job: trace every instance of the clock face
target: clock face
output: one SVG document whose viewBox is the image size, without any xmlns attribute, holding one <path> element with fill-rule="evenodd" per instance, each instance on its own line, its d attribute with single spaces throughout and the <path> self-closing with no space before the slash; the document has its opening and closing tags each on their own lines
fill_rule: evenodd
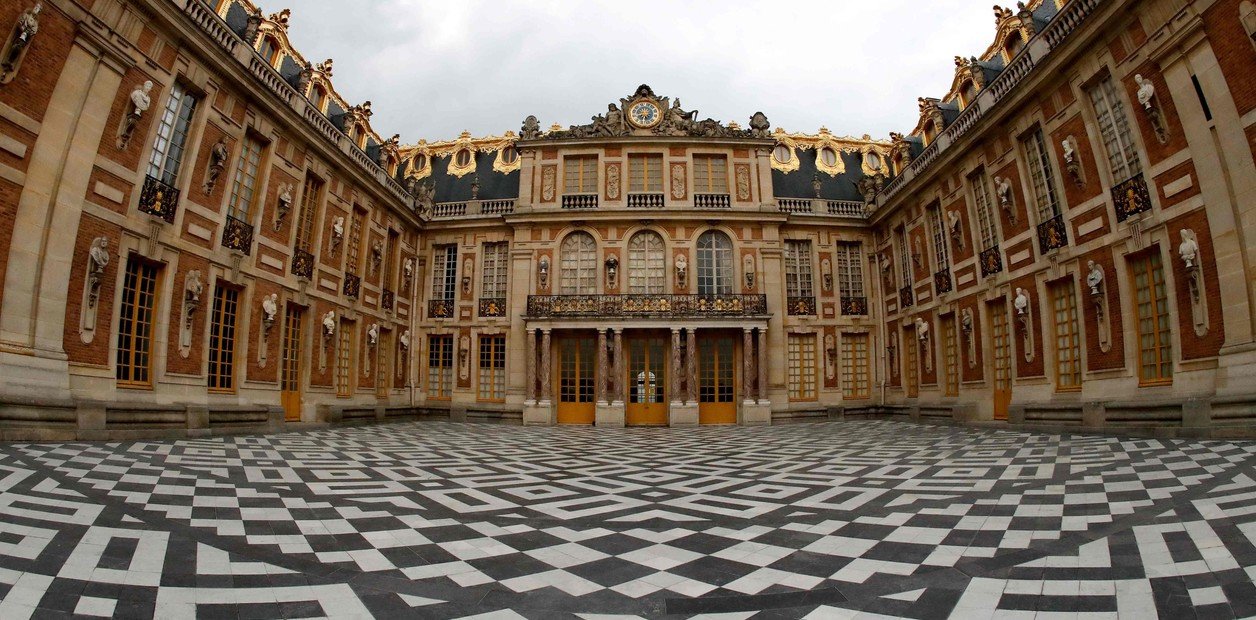
<svg viewBox="0 0 1256 620">
<path fill-rule="evenodd" d="M 641 101 L 631 105 L 629 109 L 629 118 L 634 125 L 641 128 L 647 128 L 652 127 L 658 123 L 661 119 L 661 111 L 654 103 L 647 101 Z"/>
</svg>

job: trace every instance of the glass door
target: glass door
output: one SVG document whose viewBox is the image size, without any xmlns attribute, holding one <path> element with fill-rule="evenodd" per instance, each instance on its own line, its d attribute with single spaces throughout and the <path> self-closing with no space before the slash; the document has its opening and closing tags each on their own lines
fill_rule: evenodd
<svg viewBox="0 0 1256 620">
<path fill-rule="evenodd" d="M 736 339 L 727 336 L 700 337 L 697 354 L 698 360 L 698 381 L 699 423 L 704 424 L 737 424 L 737 409 L 735 398 Z"/>
<path fill-rule="evenodd" d="M 559 424 L 592 425 L 595 418 L 595 371 L 596 339 L 587 337 L 564 337 L 557 340 L 558 356 L 558 401 L 557 420 Z"/>
<path fill-rule="evenodd" d="M 993 395 L 994 419 L 1001 420 L 1006 420 L 1011 399 L 1011 365 L 1010 346 L 1007 311 L 1004 303 L 996 303 L 989 306 L 991 317 L 994 360 L 994 386 Z"/>
<path fill-rule="evenodd" d="M 288 304 L 285 310 L 284 328 L 281 345 L 281 402 L 287 421 L 300 421 L 301 415 L 302 352 L 301 351 L 303 312 L 299 306 Z"/>
<path fill-rule="evenodd" d="M 668 354 L 668 340 L 659 336 L 638 336 L 627 338 L 627 374 L 628 400 L 626 404 L 625 419 L 627 425 L 646 426 L 666 426 L 669 422 L 669 413 L 666 389 L 667 381 L 667 367 L 670 361 Z"/>
</svg>

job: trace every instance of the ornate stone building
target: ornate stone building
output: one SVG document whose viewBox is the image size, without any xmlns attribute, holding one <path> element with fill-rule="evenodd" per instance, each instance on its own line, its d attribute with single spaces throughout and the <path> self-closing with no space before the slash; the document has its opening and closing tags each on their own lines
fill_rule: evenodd
<svg viewBox="0 0 1256 620">
<path fill-rule="evenodd" d="M 953 88 L 941 98 L 921 98 L 919 125 L 885 140 L 784 132 L 752 109 L 738 122 L 711 120 L 643 84 L 582 125 L 544 127 L 530 115 L 517 133 L 403 145 L 372 130 L 370 102 L 351 106 L 332 86 L 333 62 L 309 62 L 287 41 L 289 11 L 266 15 L 246 0 L 23 0 L 0 7 L 0 204 L 14 224 L 0 239 L 0 437 L 93 438 L 232 432 L 328 423 L 425 417 L 541 424 L 654 425 L 765 424 L 842 415 L 892 415 L 931 420 L 1190 434 L 1250 433 L 1256 414 L 1252 250 L 1256 224 L 1256 87 L 1247 75 L 1256 63 L 1256 8 L 1235 0 L 1039 0 L 995 12 L 996 39 L 981 56 L 956 58 Z"/>
</svg>

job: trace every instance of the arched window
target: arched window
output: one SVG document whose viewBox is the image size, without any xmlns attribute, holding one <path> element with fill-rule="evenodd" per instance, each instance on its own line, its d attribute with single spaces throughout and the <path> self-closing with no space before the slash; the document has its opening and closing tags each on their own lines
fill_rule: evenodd
<svg viewBox="0 0 1256 620">
<path fill-rule="evenodd" d="M 961 85 L 959 92 L 959 98 L 961 109 L 965 109 L 972 103 L 976 96 L 976 88 L 974 82 L 971 80 L 965 80 Z"/>
<path fill-rule="evenodd" d="M 560 287 L 560 295 L 597 294 L 596 244 L 592 236 L 584 232 L 575 232 L 565 238 L 560 249 L 561 270 Z"/>
<path fill-rule="evenodd" d="M 825 166 L 832 167 L 836 166 L 838 159 L 837 153 L 833 148 L 827 147 L 823 147 L 820 151 L 820 160 Z"/>
<path fill-rule="evenodd" d="M 277 41 L 273 37 L 267 36 L 263 36 L 259 50 L 259 54 L 270 66 L 274 67 L 277 63 L 279 52 L 279 46 Z"/>
<path fill-rule="evenodd" d="M 775 146 L 773 153 L 773 157 L 778 164 L 787 164 L 793 159 L 792 151 L 788 146 L 782 145 Z"/>
<path fill-rule="evenodd" d="M 465 148 L 458 151 L 455 157 L 455 162 L 458 167 L 465 167 L 471 164 L 471 151 Z"/>
<path fill-rule="evenodd" d="M 628 245 L 628 268 L 629 294 L 665 294 L 666 278 L 666 260 L 663 240 L 657 233 L 650 231 L 642 231 L 633 236 Z"/>
<path fill-rule="evenodd" d="M 734 290 L 733 248 L 732 243 L 726 234 L 718 231 L 709 231 L 699 236 L 697 250 L 698 293 L 704 295 L 732 294 Z"/>
<path fill-rule="evenodd" d="M 324 113 L 324 105 L 327 93 L 325 89 L 320 85 L 315 84 L 315 85 L 311 87 L 309 99 L 314 108 Z"/>
<path fill-rule="evenodd" d="M 1023 36 L 1018 30 L 1009 34 L 1006 40 L 1004 47 L 1008 63 L 1015 58 L 1018 53 L 1022 50 L 1025 44 Z"/>
</svg>

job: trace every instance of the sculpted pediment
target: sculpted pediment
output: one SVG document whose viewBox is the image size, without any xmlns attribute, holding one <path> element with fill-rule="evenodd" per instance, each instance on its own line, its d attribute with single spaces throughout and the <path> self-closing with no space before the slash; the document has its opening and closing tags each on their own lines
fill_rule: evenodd
<svg viewBox="0 0 1256 620">
<path fill-rule="evenodd" d="M 747 130 L 734 123 L 725 124 L 710 118 L 699 120 L 697 110 L 684 111 L 680 100 L 657 96 L 649 86 L 643 84 L 632 94 L 619 100 L 619 104 L 609 103 L 605 113 L 594 115 L 590 123 L 542 132 L 536 116 L 528 116 L 522 125 L 520 137 L 524 140 L 547 139 L 577 139 L 632 136 L 655 136 L 733 138 L 770 138 L 770 125 L 765 114 L 758 112 L 750 117 Z"/>
</svg>

